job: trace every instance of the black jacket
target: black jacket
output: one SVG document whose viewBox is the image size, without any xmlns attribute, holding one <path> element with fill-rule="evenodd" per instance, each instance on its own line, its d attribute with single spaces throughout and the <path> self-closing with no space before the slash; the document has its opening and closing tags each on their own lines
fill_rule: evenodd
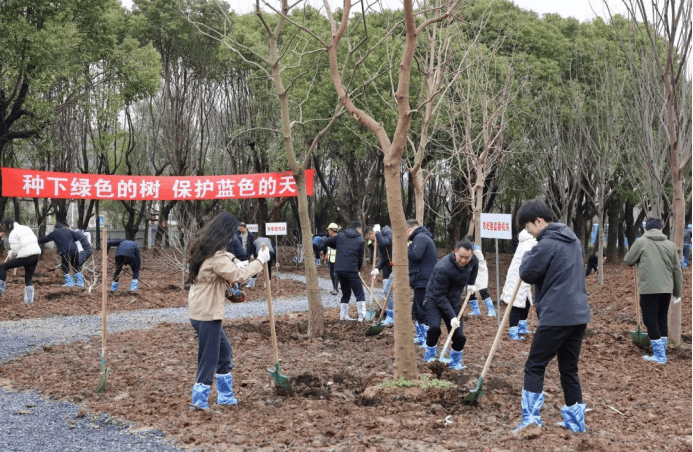
<svg viewBox="0 0 693 452">
<path fill-rule="evenodd" d="M 467 285 L 473 284 L 477 275 L 479 262 L 477 257 L 472 254 L 472 258 L 466 266 L 462 267 L 457 263 L 454 251 L 441 259 L 435 266 L 427 285 L 425 299 L 427 303 L 432 302 L 436 304 L 440 311 L 444 314 L 443 317 L 449 320 L 456 316 L 461 306 L 461 296 L 462 292 Z"/>
<path fill-rule="evenodd" d="M 387 279 L 391 273 L 392 249 L 392 229 L 388 226 L 383 226 L 380 232 L 376 232 L 376 236 L 378 247 L 379 259 L 376 268 L 381 271 L 383 275 L 383 279 Z"/>
<path fill-rule="evenodd" d="M 54 230 L 47 235 L 38 239 L 39 245 L 54 241 L 59 254 L 66 256 L 78 254 L 78 249 L 75 242 L 80 242 L 84 251 L 88 250 L 91 251 L 91 247 L 86 237 L 83 233 L 69 229 L 60 224 L 56 224 Z"/>
<path fill-rule="evenodd" d="M 411 288 L 426 288 L 431 274 L 436 264 L 437 259 L 436 246 L 431 232 L 424 226 L 420 226 L 412 232 L 409 238 L 411 242 L 408 248 L 409 270 L 409 283 Z"/>
<path fill-rule="evenodd" d="M 231 239 L 229 243 L 227 244 L 226 251 L 230 253 L 239 260 L 244 261 L 248 260 L 246 249 L 243 247 L 240 235 L 234 234 Z"/>
<path fill-rule="evenodd" d="M 359 272 L 363 263 L 364 253 L 364 244 L 365 240 L 357 230 L 353 228 L 348 228 L 334 236 L 325 238 L 322 243 L 324 247 L 330 247 L 337 250 L 336 259 L 334 270 L 338 272 Z"/>
<path fill-rule="evenodd" d="M 141 268 L 141 261 L 140 250 L 138 244 L 134 241 L 127 240 L 123 239 L 112 239 L 107 241 L 107 253 L 109 248 L 113 247 L 117 247 L 116 251 L 115 256 L 123 256 L 128 258 L 134 262 L 134 268 Z"/>
<path fill-rule="evenodd" d="M 540 326 L 565 326 L 590 323 L 590 310 L 587 298 L 583 268 L 583 249 L 580 241 L 571 229 L 562 223 L 552 222 L 537 236 L 537 244 L 524 255 L 520 267 L 520 277 L 524 282 L 535 285 L 535 304 Z"/>
</svg>

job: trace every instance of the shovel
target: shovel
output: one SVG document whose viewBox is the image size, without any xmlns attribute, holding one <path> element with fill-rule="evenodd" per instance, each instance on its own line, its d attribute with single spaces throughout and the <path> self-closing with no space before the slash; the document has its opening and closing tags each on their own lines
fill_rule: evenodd
<svg viewBox="0 0 693 452">
<path fill-rule="evenodd" d="M 106 366 L 106 351 L 107 329 L 107 308 L 108 286 L 106 278 L 104 276 L 102 279 L 102 341 L 101 364 L 101 371 L 98 383 L 95 392 L 100 393 L 104 391 L 106 387 L 106 383 L 110 370 Z M 108 262 L 106 253 L 102 253 L 102 274 L 106 275 Z M 108 235 L 105 227 L 102 231 L 102 243 L 106 243 Z"/>
<path fill-rule="evenodd" d="M 375 276 L 371 274 L 371 286 L 370 291 L 371 298 L 369 304 L 369 308 L 368 319 L 369 321 L 373 319 L 375 315 L 375 311 L 373 301 L 373 296 L 375 280 Z M 377 236 L 373 243 L 374 248 L 373 257 L 372 270 L 375 270 L 376 266 L 377 252 Z M 381 312 L 382 314 L 382 307 Z"/>
<path fill-rule="evenodd" d="M 285 391 L 293 391 L 289 378 L 280 373 L 280 365 L 278 355 L 278 349 L 273 310 L 273 306 L 267 262 L 263 263 L 263 264 L 263 274 L 266 288 L 268 305 L 271 335 L 273 349 L 274 369 L 268 367 L 267 371 L 274 382 L 276 387 Z M 260 251 L 265 251 L 267 246 L 263 243 Z"/>
<path fill-rule="evenodd" d="M 444 358 L 448 347 L 449 347 L 451 342 L 452 336 L 457 327 L 453 327 L 450 331 L 446 340 L 443 348 L 440 355 L 439 361 L 446 363 L 451 361 L 450 359 Z M 458 322 L 460 320 L 466 307 L 472 293 L 471 291 L 467 291 L 467 294 L 465 298 L 462 306 L 457 317 Z"/>
<path fill-rule="evenodd" d="M 650 339 L 648 334 L 641 331 L 641 318 L 639 300 L 638 274 L 637 265 L 634 266 L 635 290 L 636 318 L 637 318 L 637 331 L 631 331 L 631 336 L 633 341 L 638 347 L 645 348 L 650 346 Z"/>
<path fill-rule="evenodd" d="M 484 380 L 490 367 L 492 359 L 499 344 L 506 324 L 507 324 L 512 306 L 522 284 L 522 280 L 519 278 L 517 284 L 510 301 L 507 306 L 503 317 L 500 323 L 496 336 L 482 372 L 479 378 L 475 389 L 472 391 L 462 399 L 463 403 L 468 404 L 472 404 L 479 400 L 483 393 L 483 388 Z"/>
<path fill-rule="evenodd" d="M 383 308 L 381 308 L 380 314 L 376 324 L 375 325 L 371 324 L 365 334 L 367 338 L 368 337 L 377 335 L 387 326 L 382 323 L 383 314 L 387 311 Z M 386 297 L 383 302 L 385 306 L 392 290 L 393 284 L 390 284 Z"/>
<path fill-rule="evenodd" d="M 359 272 L 359 276 L 364 286 L 368 291 L 371 296 L 371 300 L 374 301 L 378 308 L 382 310 L 383 308 L 380 304 L 376 297 L 373 294 L 370 287 L 368 287 Z"/>
</svg>

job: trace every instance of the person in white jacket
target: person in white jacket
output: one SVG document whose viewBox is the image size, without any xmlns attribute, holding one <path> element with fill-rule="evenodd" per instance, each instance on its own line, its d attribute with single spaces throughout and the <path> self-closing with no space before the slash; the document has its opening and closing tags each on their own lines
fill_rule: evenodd
<svg viewBox="0 0 693 452">
<path fill-rule="evenodd" d="M 511 308 L 509 323 L 510 328 L 509 333 L 510 338 L 514 340 L 524 340 L 524 337 L 527 333 L 527 319 L 530 307 L 533 304 L 530 285 L 522 281 L 520 288 Z M 522 260 L 524 254 L 535 246 L 537 241 L 525 228 L 518 234 L 518 245 L 507 273 L 505 282 L 501 296 L 502 301 L 507 305 L 511 300 L 512 295 L 520 278 L 519 274 L 519 270 Z"/>
<path fill-rule="evenodd" d="M 5 218 L 0 224 L 0 238 L 4 238 L 8 234 L 9 250 L 6 261 L 0 265 L 0 296 L 4 293 L 6 286 L 6 278 L 7 270 L 20 267 L 25 268 L 25 280 L 24 301 L 27 305 L 32 303 L 34 298 L 34 288 L 32 284 L 32 280 L 41 252 L 36 235 L 29 227 L 18 224 L 11 218 Z"/>
<path fill-rule="evenodd" d="M 492 299 L 488 291 L 488 267 L 483 253 L 480 246 L 474 242 L 474 238 L 472 235 L 468 235 L 464 238 L 473 244 L 473 253 L 477 258 L 479 262 L 478 267 L 478 271 L 475 283 L 472 290 L 474 291 L 478 291 L 486 307 L 488 317 L 495 317 L 496 315 Z M 479 308 L 479 304 L 476 299 L 475 293 L 473 291 L 469 301 L 472 311 L 469 316 L 479 316 L 481 313 Z"/>
</svg>

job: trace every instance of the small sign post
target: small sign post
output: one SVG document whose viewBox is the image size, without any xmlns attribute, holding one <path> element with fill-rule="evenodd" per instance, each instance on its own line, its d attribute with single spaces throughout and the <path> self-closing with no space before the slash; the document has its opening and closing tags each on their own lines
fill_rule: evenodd
<svg viewBox="0 0 693 452">
<path fill-rule="evenodd" d="M 480 234 L 482 238 L 491 238 L 495 239 L 496 262 L 496 282 L 497 296 L 496 300 L 497 308 L 497 327 L 500 327 L 501 311 L 499 277 L 499 262 L 498 239 L 512 239 L 512 216 L 509 214 L 488 214 L 482 213 L 480 219 Z M 500 350 L 500 342 L 499 347 Z"/>
<path fill-rule="evenodd" d="M 278 222 L 274 223 L 265 223 L 265 236 L 274 235 L 275 237 L 275 253 L 277 257 L 275 265 L 276 265 L 277 286 L 277 290 L 279 290 L 279 260 L 278 237 L 280 235 L 287 235 L 287 222 Z"/>
</svg>

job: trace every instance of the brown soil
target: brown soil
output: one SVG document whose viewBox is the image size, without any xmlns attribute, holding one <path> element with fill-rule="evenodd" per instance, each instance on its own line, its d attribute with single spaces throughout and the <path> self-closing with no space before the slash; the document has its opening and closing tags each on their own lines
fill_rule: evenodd
<svg viewBox="0 0 693 452">
<path fill-rule="evenodd" d="M 604 285 L 600 288 L 594 275 L 587 278 L 592 317 L 581 354 L 580 373 L 584 397 L 590 411 L 586 415 L 587 433 L 573 434 L 558 426 L 563 398 L 555 360 L 548 367 L 545 382 L 546 401 L 542 409 L 544 428 L 509 433 L 520 421 L 520 396 L 529 342 L 508 341 L 506 333 L 493 361 L 482 396 L 475 406 L 463 405 L 461 400 L 476 383 L 496 332 L 496 318 L 464 318 L 467 339 L 464 371 L 453 371 L 425 364 L 419 348 L 418 370 L 422 376 L 452 381 L 452 389 L 381 388 L 393 375 L 393 332 L 390 327 L 375 337 L 365 337 L 366 324 L 339 322 L 337 308 L 326 309 L 326 332 L 322 338 L 306 338 L 307 313 L 287 314 L 276 318 L 282 374 L 290 376 L 294 391 L 285 395 L 274 389 L 266 369 L 273 360 L 268 318 L 227 319 L 223 325 L 234 349 L 234 387 L 240 404 L 232 408 L 211 404 L 211 412 L 188 410 L 196 365 L 197 342 L 192 327 L 186 324 L 162 324 L 151 329 L 113 334 L 108 337 L 108 365 L 111 369 L 105 393 L 93 393 L 99 377 L 101 338 L 51 347 L 0 365 L 0 384 L 11 390 L 33 389 L 48 397 L 80 403 L 84 412 L 103 412 L 135 423 L 142 428 L 158 428 L 183 447 L 219 451 L 331 450 L 342 451 L 548 450 L 552 451 L 691 450 L 691 271 L 686 269 L 683 299 L 683 345 L 668 347 L 668 365 L 651 364 L 640 357 L 646 352 L 633 345 L 629 332 L 636 328 L 632 271 L 623 265 L 606 265 Z M 60 289 L 59 274 L 45 272 L 36 279 L 38 299 L 29 309 L 18 303 L 21 280 L 10 278 L 9 296 L 2 296 L 0 315 L 6 320 L 46 315 L 100 314 L 100 295 Z M 125 293 L 109 297 L 110 311 L 186 305 L 186 293 L 175 287 L 176 276 L 144 268 L 140 279 L 153 287 L 142 286 L 136 294 Z M 305 290 L 282 280 L 284 295 Z M 502 256 L 502 276 L 511 256 Z M 491 293 L 495 295 L 495 276 L 491 268 Z M 529 318 L 530 327 L 537 326 L 534 311 Z M 326 268 L 320 267 L 320 275 L 326 278 Z M 288 265 L 282 271 L 299 270 Z M 255 288 L 259 298 L 265 289 Z M 217 397 L 213 387 L 210 402 Z"/>
</svg>

